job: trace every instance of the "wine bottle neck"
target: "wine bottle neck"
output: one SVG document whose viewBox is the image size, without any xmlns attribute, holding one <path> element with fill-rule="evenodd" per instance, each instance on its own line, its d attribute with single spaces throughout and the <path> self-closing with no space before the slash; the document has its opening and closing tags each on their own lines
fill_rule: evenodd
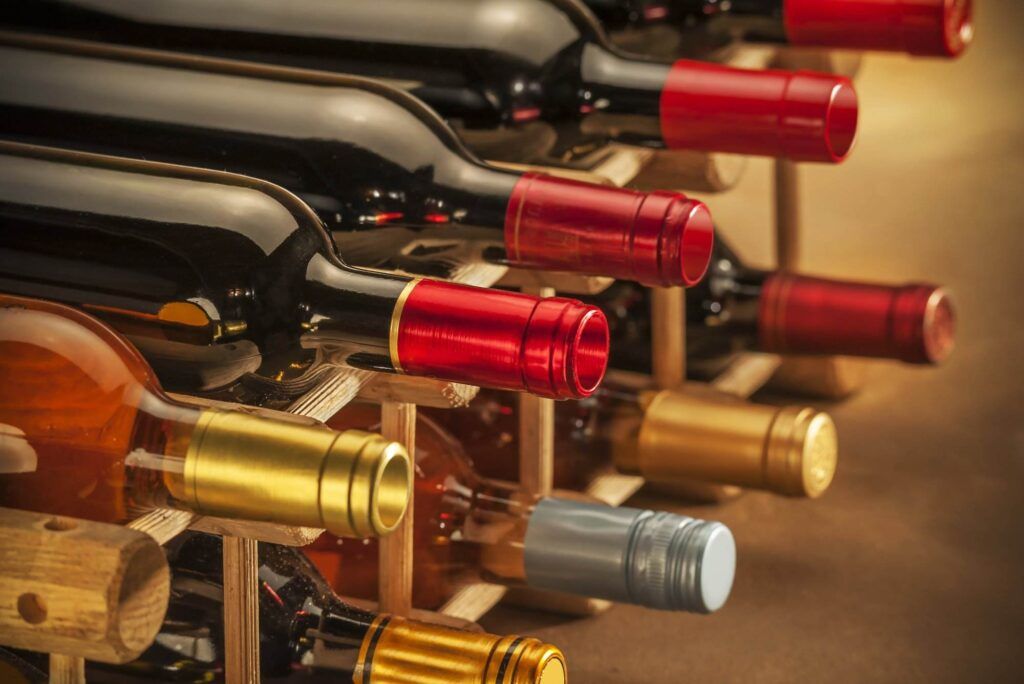
<svg viewBox="0 0 1024 684">
<path fill-rule="evenodd" d="M 309 262 L 305 273 L 303 346 L 318 348 L 326 357 L 354 367 L 389 372 L 400 372 L 401 367 L 396 348 L 397 324 L 401 317 L 401 306 L 417 281 L 405 277 L 348 268 L 323 254 L 315 254 Z"/>
<path fill-rule="evenodd" d="M 785 0 L 732 0 L 726 4 L 715 0 L 669 0 L 672 18 L 679 24 L 684 24 L 695 20 L 705 22 L 712 30 L 728 34 L 734 37 L 747 38 L 775 42 L 785 42 L 784 8 Z"/>
<path fill-rule="evenodd" d="M 581 113 L 585 115 L 581 127 L 585 133 L 594 129 L 617 130 L 617 139 L 625 142 L 649 142 L 662 140 L 660 118 L 662 94 L 672 65 L 623 56 L 602 43 L 588 43 L 582 50 L 580 71 L 585 99 L 580 102 Z"/>
</svg>

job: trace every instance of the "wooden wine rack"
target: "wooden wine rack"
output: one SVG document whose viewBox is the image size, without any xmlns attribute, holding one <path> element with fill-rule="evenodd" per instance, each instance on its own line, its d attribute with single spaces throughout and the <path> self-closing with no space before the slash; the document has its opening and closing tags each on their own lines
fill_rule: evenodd
<svg viewBox="0 0 1024 684">
<path fill-rule="evenodd" d="M 230 684 L 259 683 L 259 620 L 256 594 L 257 540 L 301 547 L 314 541 L 324 530 L 220 519 L 161 508 L 129 524 L 131 528 L 148 533 L 162 545 L 188 528 L 224 536 L 224 601 L 226 649 L 226 681 Z M 457 407 L 468 405 L 478 388 L 430 380 L 378 374 L 339 366 L 288 408 L 289 412 L 325 421 L 357 397 L 381 403 L 383 436 L 404 443 L 414 458 L 416 406 Z M 463 627 L 471 626 L 507 595 L 521 604 L 569 614 L 591 614 L 607 608 L 609 602 L 538 591 L 509 591 L 504 587 L 480 582 L 460 589 L 435 615 L 412 607 L 413 532 L 414 510 L 411 503 L 403 525 L 381 542 L 379 607 L 386 611 Z M 689 152 L 665 154 L 651 150 L 614 145 L 603 151 L 586 170 L 542 169 L 556 175 L 612 185 L 651 188 L 673 187 L 700 192 L 725 192 L 737 182 L 744 168 L 744 158 Z M 685 301 L 682 288 L 654 289 L 652 303 L 653 384 L 664 389 L 680 386 L 685 380 Z M 554 401 L 523 394 L 518 401 L 521 486 L 539 494 L 552 493 Z M 473 264 L 455 270 L 454 281 L 481 286 L 501 285 L 518 287 L 541 296 L 553 296 L 556 290 L 568 294 L 595 294 L 611 284 L 611 279 L 523 271 Z M 776 160 L 774 167 L 776 255 L 780 269 L 797 269 L 802 238 L 797 168 L 790 161 Z M 807 67 L 853 75 L 860 60 L 809 52 L 794 53 L 759 47 L 738 49 L 722 56 L 721 62 L 748 67 Z M 783 363 L 776 355 L 744 353 L 710 384 L 720 391 L 747 397 L 767 383 Z M 586 489 L 589 494 L 611 505 L 620 505 L 645 485 L 641 477 L 608 472 L 598 475 Z M 848 364 L 848 359 L 800 362 L 799 382 L 814 384 L 816 377 L 843 377 L 843 392 L 856 385 L 857 373 L 847 368 L 837 372 L 836 364 Z M 50 682 L 85 684 L 83 659 L 53 654 L 50 665 Z M 702 499 L 723 500 L 738 495 L 740 488 L 694 483 L 689 493 Z"/>
</svg>

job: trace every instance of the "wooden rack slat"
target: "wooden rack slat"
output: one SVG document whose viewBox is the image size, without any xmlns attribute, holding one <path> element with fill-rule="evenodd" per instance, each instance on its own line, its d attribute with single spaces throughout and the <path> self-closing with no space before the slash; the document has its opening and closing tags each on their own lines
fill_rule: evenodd
<svg viewBox="0 0 1024 684">
<path fill-rule="evenodd" d="M 223 537 L 223 580 L 224 602 L 223 620 L 225 652 L 225 677 L 227 684 L 250 684 L 260 681 L 260 662 L 258 618 L 259 614 L 258 552 L 256 540 L 228 535 Z"/>
<path fill-rule="evenodd" d="M 412 609 L 413 570 L 414 558 L 413 540 L 414 536 L 414 497 L 410 497 L 406 514 L 396 530 L 379 541 L 379 603 L 382 611 L 408 617 Z M 406 445 L 410 457 L 415 462 L 416 404 L 385 402 L 381 406 L 382 424 L 382 436 Z"/>
<path fill-rule="evenodd" d="M 655 287 L 651 289 L 652 373 L 655 385 L 661 389 L 671 389 L 679 387 L 686 381 L 685 336 L 685 297 L 683 287 L 665 288 Z"/>
<path fill-rule="evenodd" d="M 85 660 L 81 657 L 58 654 L 49 654 L 49 684 L 85 684 Z"/>
</svg>

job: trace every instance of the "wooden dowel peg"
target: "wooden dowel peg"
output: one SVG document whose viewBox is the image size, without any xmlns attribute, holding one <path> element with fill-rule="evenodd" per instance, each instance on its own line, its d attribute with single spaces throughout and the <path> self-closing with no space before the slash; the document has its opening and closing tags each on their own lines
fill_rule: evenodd
<svg viewBox="0 0 1024 684">
<path fill-rule="evenodd" d="M 225 535 L 223 540 L 224 637 L 225 649 L 225 679 L 228 684 L 253 684 L 260 681 L 258 568 L 258 544 L 256 540 Z"/>
<path fill-rule="evenodd" d="M 554 400 L 521 393 L 518 398 L 519 461 L 520 483 L 522 488 L 526 491 L 539 496 L 548 496 L 553 489 L 554 451 Z M 551 297 L 555 295 L 555 289 L 548 287 L 523 288 L 523 292 L 542 297 Z"/>
<path fill-rule="evenodd" d="M 0 509 L 0 628 L 0 644 L 42 652 L 58 653 L 57 670 L 72 678 L 79 669 L 72 658 L 82 658 L 118 664 L 137 658 L 154 640 L 163 620 L 169 598 L 170 574 L 163 550 L 149 535 L 119 526 L 9 509 Z"/>
<path fill-rule="evenodd" d="M 541 496 L 549 495 L 553 488 L 554 400 L 523 393 L 519 395 L 518 401 L 520 460 L 520 485 L 526 491 Z"/>
<path fill-rule="evenodd" d="M 410 500 L 402 523 L 391 533 L 379 541 L 379 602 L 381 611 L 408 617 L 412 610 L 414 503 L 413 496 Z M 382 407 L 382 435 L 387 439 L 396 441 L 406 446 L 410 458 L 415 462 L 415 433 L 417 408 L 415 404 L 391 402 L 383 402 Z"/>
<path fill-rule="evenodd" d="M 681 386 L 685 381 L 686 375 L 685 322 L 685 295 L 682 287 L 662 288 L 651 288 L 652 365 L 652 372 L 655 384 L 660 389 L 672 389 Z"/>
<path fill-rule="evenodd" d="M 798 165 L 791 161 L 777 158 L 774 162 L 774 198 L 776 241 L 776 257 L 778 269 L 785 271 L 795 271 L 798 267 L 801 255 L 800 212 Z"/>
</svg>

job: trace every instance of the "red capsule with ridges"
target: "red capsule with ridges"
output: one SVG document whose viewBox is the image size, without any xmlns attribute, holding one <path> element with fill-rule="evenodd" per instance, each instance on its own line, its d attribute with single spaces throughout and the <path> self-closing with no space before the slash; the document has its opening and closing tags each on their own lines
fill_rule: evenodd
<svg viewBox="0 0 1024 684">
<path fill-rule="evenodd" d="M 801 161 L 837 163 L 844 160 L 852 148 L 857 129 L 858 99 L 852 82 L 845 77 L 808 71 L 762 70 L 743 69 L 681 59 L 672 66 L 661 96 L 660 109 L 662 137 L 668 147 L 768 156 Z"/>
<path fill-rule="evenodd" d="M 437 281 L 418 281 L 405 300 L 398 323 L 394 351 L 396 366 L 411 374 L 440 377 L 464 383 L 502 389 L 526 391 L 541 396 L 559 399 L 583 398 L 593 393 L 603 379 L 607 364 L 609 341 L 608 323 L 600 309 L 575 300 L 557 297 L 546 298 Z"/>
<path fill-rule="evenodd" d="M 788 41 L 793 45 L 904 52 L 914 55 L 937 57 L 958 57 L 973 40 L 973 0 L 786 0 L 783 17 Z"/>
<path fill-rule="evenodd" d="M 713 221 L 705 205 L 678 192 L 657 191 L 649 193 L 529 173 L 516 183 L 507 208 L 505 227 L 506 250 L 512 264 L 526 267 L 614 277 L 654 286 L 690 286 L 696 284 L 707 271 L 714 239 Z"/>
<path fill-rule="evenodd" d="M 766 351 L 784 353 L 833 354 L 895 359 L 910 363 L 933 364 L 943 361 L 952 351 L 955 340 L 955 316 L 951 300 L 944 290 L 933 285 L 913 284 L 898 287 L 777 274 L 768 278 L 763 285 L 759 301 L 758 324 L 759 347 Z"/>
</svg>

